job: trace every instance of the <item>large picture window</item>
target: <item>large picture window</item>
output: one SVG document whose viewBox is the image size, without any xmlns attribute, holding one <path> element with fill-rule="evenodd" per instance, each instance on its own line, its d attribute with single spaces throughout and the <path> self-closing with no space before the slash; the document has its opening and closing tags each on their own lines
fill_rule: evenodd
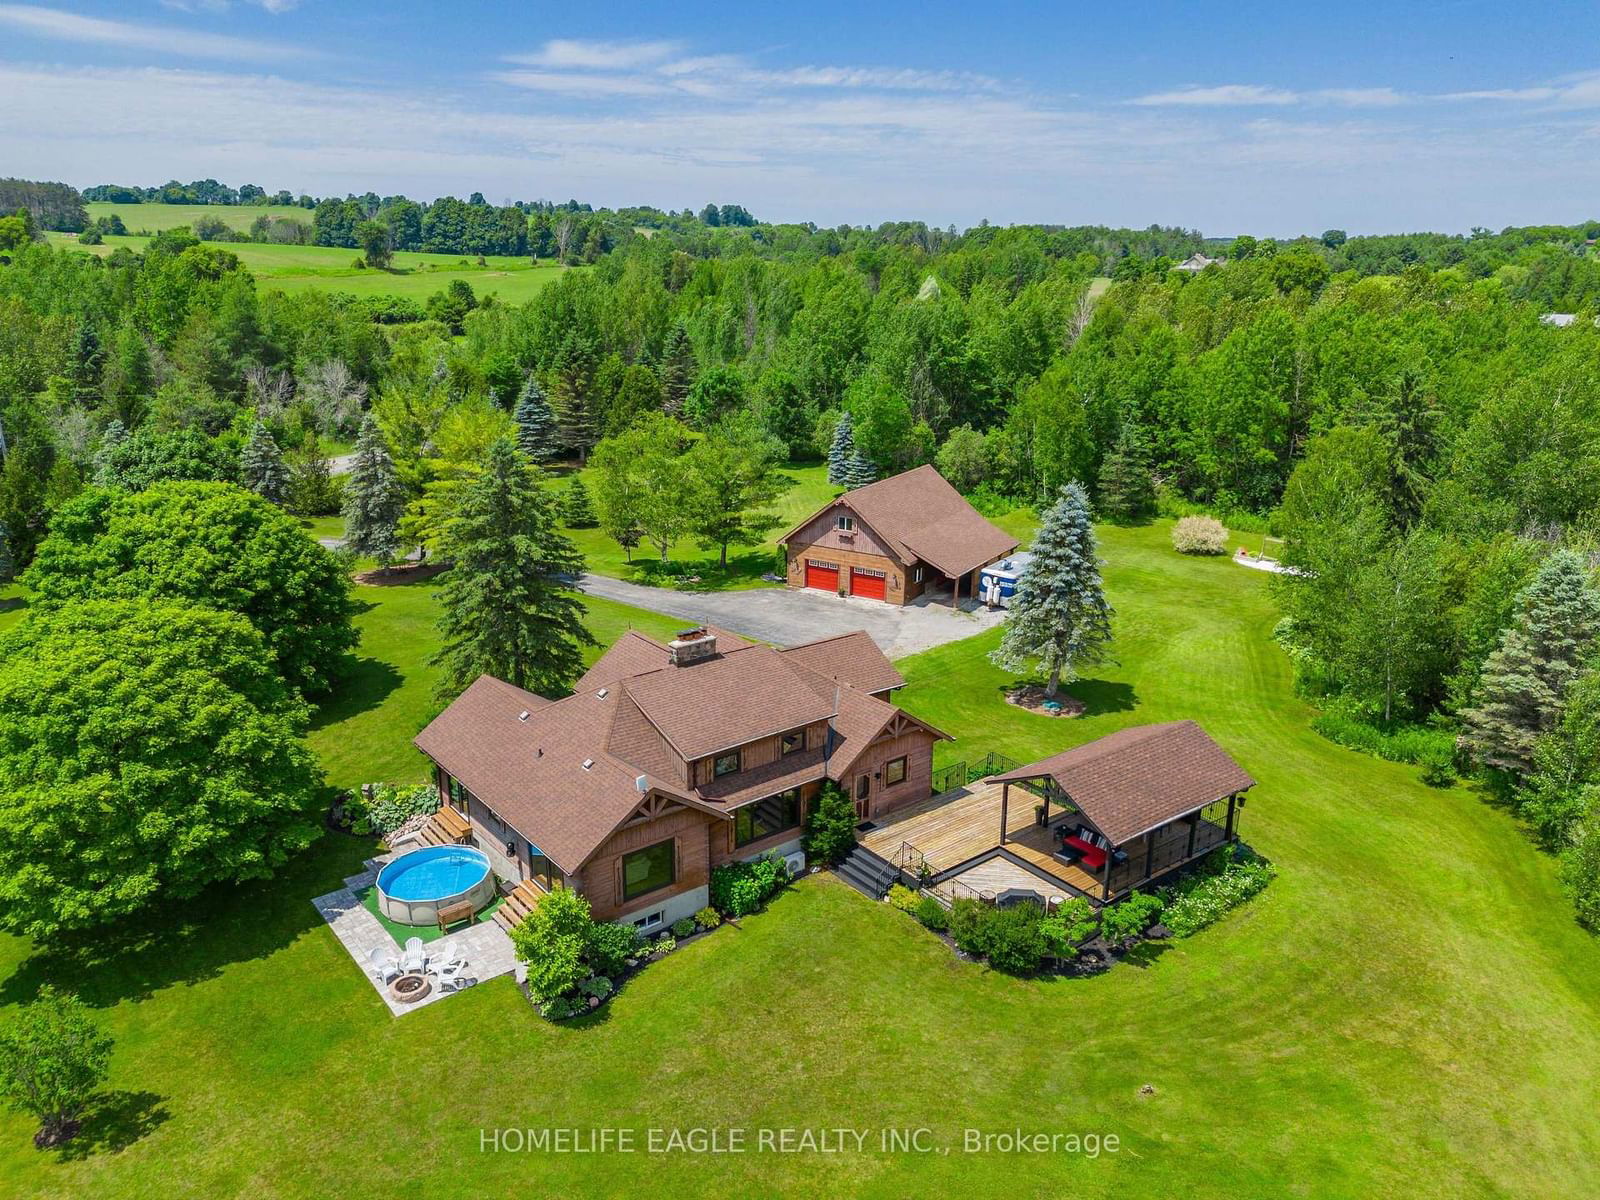
<svg viewBox="0 0 1600 1200">
<path fill-rule="evenodd" d="M 735 810 L 735 845 L 741 847 L 749 843 L 799 827 L 801 803 L 799 787 Z"/>
<path fill-rule="evenodd" d="M 675 880 L 675 864 L 674 841 L 668 840 L 626 855 L 622 858 L 623 900 L 628 901 L 672 884 Z"/>
<path fill-rule="evenodd" d="M 907 758 L 903 756 L 886 763 L 884 771 L 884 778 L 885 786 L 891 786 L 904 782 L 907 775 Z"/>
</svg>

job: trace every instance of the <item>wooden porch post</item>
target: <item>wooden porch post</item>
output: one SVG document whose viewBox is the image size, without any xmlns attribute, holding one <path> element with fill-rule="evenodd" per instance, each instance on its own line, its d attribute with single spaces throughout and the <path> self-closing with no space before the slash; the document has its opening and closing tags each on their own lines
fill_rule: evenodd
<svg viewBox="0 0 1600 1200">
<path fill-rule="evenodd" d="M 1152 830 L 1147 835 L 1147 847 L 1145 859 L 1144 881 L 1149 881 L 1152 877 L 1154 852 L 1156 840 L 1156 831 Z"/>
<path fill-rule="evenodd" d="M 1235 831 L 1236 802 L 1238 794 L 1234 793 L 1228 797 L 1228 809 L 1225 832 L 1225 841 L 1234 841 Z"/>
<path fill-rule="evenodd" d="M 1114 860 L 1116 847 L 1110 845 L 1108 841 L 1105 865 L 1102 872 L 1102 879 L 1103 899 L 1109 903 L 1111 893 L 1109 880 Z"/>
<path fill-rule="evenodd" d="M 1002 798 L 1000 832 L 1000 844 L 1005 845 L 1008 820 L 1007 815 L 1008 803 L 1009 781 L 1004 781 L 1002 785 Z"/>
<path fill-rule="evenodd" d="M 1203 810 L 1198 810 L 1189 816 L 1189 833 L 1185 859 L 1194 857 L 1197 833 Z"/>
</svg>

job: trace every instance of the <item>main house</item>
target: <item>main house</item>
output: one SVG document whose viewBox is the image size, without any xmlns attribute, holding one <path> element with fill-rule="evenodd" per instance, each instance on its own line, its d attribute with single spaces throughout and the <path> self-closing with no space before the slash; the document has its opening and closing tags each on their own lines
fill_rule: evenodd
<svg viewBox="0 0 1600 1200">
<path fill-rule="evenodd" d="M 980 569 L 1012 553 L 1020 543 L 981 516 L 932 466 L 923 466 L 842 494 L 778 539 L 787 549 L 787 586 L 862 596 L 905 605 L 926 592 L 950 590 L 952 604 L 975 593 Z"/>
<path fill-rule="evenodd" d="M 585 894 L 596 917 L 654 927 L 691 914 L 707 904 L 710 871 L 721 863 L 768 854 L 795 855 L 805 818 L 827 778 L 846 788 L 863 823 L 931 795 L 933 744 L 948 736 L 900 710 L 889 698 L 905 681 L 864 631 L 781 649 L 751 643 L 719 629 L 701 628 L 680 633 L 669 645 L 629 631 L 579 679 L 573 695 L 553 702 L 489 676 L 480 677 L 417 736 L 414 742 L 435 765 L 444 822 L 457 838 L 479 846 L 524 898 L 562 885 Z"/>
</svg>

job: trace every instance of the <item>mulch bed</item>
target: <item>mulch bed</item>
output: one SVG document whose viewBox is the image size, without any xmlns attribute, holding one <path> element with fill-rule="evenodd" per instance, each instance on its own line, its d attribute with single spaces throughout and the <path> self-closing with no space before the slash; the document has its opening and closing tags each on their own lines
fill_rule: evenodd
<svg viewBox="0 0 1600 1200">
<path fill-rule="evenodd" d="M 1043 707 L 1047 698 L 1042 685 L 1024 685 L 1007 692 L 1007 703 L 1042 715 L 1056 717 L 1078 717 L 1087 709 L 1083 701 L 1061 692 L 1051 699 L 1060 706 L 1059 711 Z"/>
<path fill-rule="evenodd" d="M 444 564 L 431 562 L 413 564 L 395 565 L 386 570 L 378 569 L 357 573 L 354 577 L 355 582 L 367 586 L 396 586 L 410 584 L 426 580 L 438 575 L 446 569 Z"/>
</svg>

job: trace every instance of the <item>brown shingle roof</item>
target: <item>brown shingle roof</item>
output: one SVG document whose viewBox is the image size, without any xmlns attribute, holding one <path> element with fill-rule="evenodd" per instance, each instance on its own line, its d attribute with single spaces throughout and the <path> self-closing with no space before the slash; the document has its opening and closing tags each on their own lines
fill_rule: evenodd
<svg viewBox="0 0 1600 1200">
<path fill-rule="evenodd" d="M 1020 542 L 982 517 L 931 465 L 925 465 L 849 492 L 813 514 L 778 540 L 784 542 L 834 504 L 846 505 L 876 533 L 907 566 L 921 559 L 949 576 L 959 576 L 1015 550 Z"/>
<path fill-rule="evenodd" d="M 804 783 L 821 780 L 824 776 L 824 756 L 821 746 L 799 751 L 762 766 L 732 774 L 700 786 L 696 791 L 702 800 L 727 808 L 731 808 L 784 791 Z"/>
<path fill-rule="evenodd" d="M 884 691 L 904 686 L 905 681 L 865 630 L 858 630 L 781 649 L 780 653 L 790 662 L 797 662 L 820 675 L 869 693 Z"/>
<path fill-rule="evenodd" d="M 634 675 L 668 666 L 670 662 L 670 651 L 666 645 L 634 630 L 629 630 L 607 649 L 574 686 L 574 692 L 594 690 Z M 740 637 L 716 627 L 706 626 L 707 630 L 716 636 L 719 651 L 726 652 L 753 644 Z"/>
<path fill-rule="evenodd" d="M 775 650 L 765 646 L 747 646 L 725 653 L 720 650 L 715 656 L 684 666 L 666 667 L 631 677 L 621 684 L 650 721 L 685 760 L 692 760 L 778 732 L 794 729 L 832 716 L 832 706 L 806 684 Z"/>
<path fill-rule="evenodd" d="M 1192 720 L 1126 728 L 1087 744 L 993 777 L 995 781 L 1016 781 L 1051 777 L 1071 801 L 1115 845 L 1122 845 L 1141 834 L 1254 785 L 1255 781 Z"/>
<path fill-rule="evenodd" d="M 530 839 L 565 871 L 576 871 L 599 844 L 635 809 L 642 799 L 635 782 L 642 771 L 603 750 L 617 700 L 616 692 L 603 699 L 586 692 L 552 703 L 486 675 L 478 679 L 416 737 L 416 744 L 499 816 Z M 680 788 L 652 779 L 649 784 L 674 795 Z M 525 722 L 518 717 L 524 709 L 531 714 Z"/>
</svg>

